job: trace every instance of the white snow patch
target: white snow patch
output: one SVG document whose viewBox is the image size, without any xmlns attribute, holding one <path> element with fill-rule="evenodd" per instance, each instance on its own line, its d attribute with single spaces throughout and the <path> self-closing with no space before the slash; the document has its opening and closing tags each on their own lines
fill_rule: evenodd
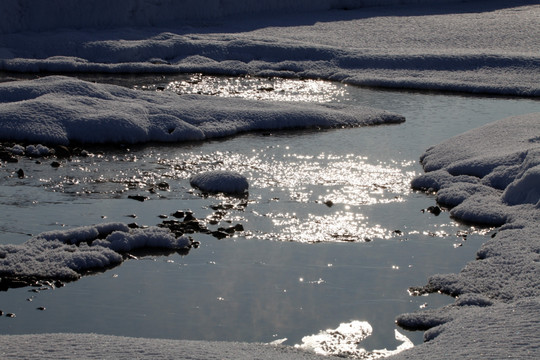
<svg viewBox="0 0 540 360">
<path fill-rule="evenodd" d="M 501 226 L 495 235 L 479 248 L 476 260 L 468 263 L 458 274 L 439 274 L 431 276 L 424 288 L 428 292 L 439 292 L 457 297 L 454 304 L 438 309 L 400 315 L 397 320 L 398 324 L 409 329 L 427 330 L 424 335 L 426 343 L 397 355 L 395 359 L 420 359 L 453 357 L 462 359 L 509 357 L 523 359 L 535 359 L 540 349 L 540 333 L 536 330 L 540 305 L 540 224 L 540 209 L 538 205 L 540 196 L 540 145 L 537 140 L 540 129 L 540 112 L 501 120 L 457 136 L 427 150 L 422 157 L 422 163 L 428 172 L 413 181 L 413 186 L 438 191 L 438 199 L 456 206 L 450 211 L 454 217 L 466 221 Z"/>
<path fill-rule="evenodd" d="M 203 191 L 214 193 L 236 194 L 240 195 L 245 193 L 248 191 L 249 185 L 248 181 L 246 177 L 236 172 L 220 170 L 215 170 L 197 174 L 191 177 L 190 182 L 191 185 Z"/>
<path fill-rule="evenodd" d="M 540 96 L 540 59 L 536 39 L 540 37 L 540 6 L 534 1 L 524 1 L 513 4 L 500 0 L 451 4 L 444 0 L 353 0 L 249 1 L 243 0 L 219 1 L 212 0 L 194 1 L 117 0 L 113 6 L 104 0 L 73 0 L 68 3 L 60 0 L 37 1 L 23 0 L 4 0 L 0 4 L 0 46 L 0 70 L 23 72 L 159 72 L 163 73 L 196 72 L 229 75 L 281 76 L 328 79 L 357 85 L 535 96 Z M 415 6 L 385 6 L 361 8 L 365 5 L 403 4 L 415 2 Z M 295 14 L 279 16 L 264 11 L 287 11 Z M 262 14 L 258 16 L 240 16 L 221 18 L 233 14 Z"/>
<path fill-rule="evenodd" d="M 0 278 L 18 278 L 22 279 L 37 278 L 73 280 L 79 278 L 81 273 L 88 270 L 101 269 L 117 265 L 123 261 L 122 255 L 118 252 L 125 252 L 136 249 L 153 248 L 159 248 L 175 250 L 186 250 L 190 248 L 190 239 L 184 236 L 176 238 L 166 229 L 151 227 L 144 229 L 131 229 L 124 223 L 107 223 L 93 226 L 87 226 L 64 230 L 44 232 L 28 240 L 20 245 L 0 245 Z"/>
<path fill-rule="evenodd" d="M 0 141 L 5 140 L 67 144 L 71 142 L 90 143 L 131 143 L 155 141 L 164 142 L 182 142 L 234 135 L 240 132 L 273 129 L 356 126 L 404 122 L 403 116 L 368 107 L 321 104 L 271 102 L 192 95 L 181 96 L 168 92 L 149 92 L 133 90 L 113 85 L 96 84 L 63 76 L 49 76 L 37 80 L 0 83 Z M 44 149 L 35 148 L 31 150 L 41 153 Z"/>
</svg>

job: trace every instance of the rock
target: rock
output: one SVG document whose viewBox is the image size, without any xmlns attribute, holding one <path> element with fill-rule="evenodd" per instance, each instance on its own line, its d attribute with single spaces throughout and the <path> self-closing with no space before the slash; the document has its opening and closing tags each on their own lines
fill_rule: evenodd
<svg viewBox="0 0 540 360">
<path fill-rule="evenodd" d="M 128 198 L 131 199 L 142 202 L 149 199 L 150 198 L 145 196 L 139 195 L 129 195 Z"/>
<path fill-rule="evenodd" d="M 61 165 L 61 163 L 57 161 L 53 161 L 51 164 L 51 167 L 56 168 L 60 167 Z"/>
<path fill-rule="evenodd" d="M 333 202 L 330 200 L 326 200 L 324 203 L 326 206 L 331 207 L 333 206 Z"/>
<path fill-rule="evenodd" d="M 228 235 L 228 234 L 224 232 L 217 230 L 219 231 L 214 231 L 210 234 L 213 234 L 211 235 L 218 239 L 222 239 L 227 237 Z"/>
<path fill-rule="evenodd" d="M 437 216 L 442 212 L 441 208 L 438 206 L 431 206 L 426 209 L 426 210 L 431 213 Z"/>
<path fill-rule="evenodd" d="M 183 218 L 185 216 L 185 212 L 183 211 L 177 210 L 177 211 L 171 214 L 171 216 L 172 216 L 176 218 Z"/>
<path fill-rule="evenodd" d="M 54 148 L 56 157 L 59 158 L 67 158 L 71 156 L 71 152 L 68 147 L 61 145 L 59 145 Z"/>
<path fill-rule="evenodd" d="M 42 306 L 38 307 L 37 306 L 37 310 L 41 310 L 42 311 L 46 310 L 46 308 Z"/>
<path fill-rule="evenodd" d="M 8 313 L 4 316 L 11 318 L 15 318 L 17 316 L 13 313 Z"/>
<path fill-rule="evenodd" d="M 168 183 L 166 182 L 161 182 L 157 184 L 158 189 L 163 190 L 169 190 L 170 187 Z"/>
<path fill-rule="evenodd" d="M 191 212 L 187 212 L 185 213 L 184 222 L 188 222 L 193 220 L 197 220 L 196 219 Z"/>
<path fill-rule="evenodd" d="M 21 169 L 20 168 L 17 172 L 17 174 L 19 178 L 19 179 L 23 179 L 25 176 L 24 171 Z"/>
</svg>

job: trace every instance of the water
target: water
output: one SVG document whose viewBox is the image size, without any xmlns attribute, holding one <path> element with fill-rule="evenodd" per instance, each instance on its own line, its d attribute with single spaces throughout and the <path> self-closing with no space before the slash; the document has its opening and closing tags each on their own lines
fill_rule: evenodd
<svg viewBox="0 0 540 360">
<path fill-rule="evenodd" d="M 57 169 L 50 166 L 51 159 L 26 159 L 0 167 L 1 243 L 21 243 L 38 232 L 116 220 L 155 226 L 163 220 L 157 216 L 188 209 L 198 218 L 210 218 L 218 205 L 233 205 L 222 214 L 218 225 L 242 223 L 246 231 L 220 241 L 208 235 L 192 234 L 202 245 L 185 255 L 149 255 L 129 260 L 113 269 L 86 277 L 60 288 L 30 292 L 27 287 L 0 293 L 0 310 L 16 314 L 16 318 L 0 318 L 1 333 L 86 332 L 143 337 L 260 342 L 282 341 L 286 344 L 300 344 L 303 337 L 356 320 L 369 322 L 374 332 L 359 344 L 368 350 L 396 347 L 400 343 L 394 339 L 395 316 L 427 307 L 438 307 L 453 301 L 445 296 L 409 297 L 407 287 L 422 284 L 434 273 L 456 272 L 475 257 L 476 250 L 489 234 L 489 229 L 478 229 L 454 222 L 445 211 L 439 216 L 420 211 L 434 204 L 434 197 L 410 190 L 409 181 L 422 171 L 417 159 L 426 148 L 465 131 L 508 116 L 540 111 L 540 103 L 535 100 L 373 90 L 311 80 L 299 80 L 205 77 L 198 75 L 173 77 L 92 77 L 96 81 L 111 82 L 151 91 L 197 92 L 217 96 L 242 96 L 257 99 L 344 102 L 379 107 L 406 115 L 405 124 L 340 130 L 255 133 L 201 143 L 100 148 L 87 148 L 94 155 L 76 158 Z M 248 201 L 221 196 L 203 196 L 189 185 L 190 174 L 217 168 L 236 170 L 249 177 L 250 191 Z M 416 344 L 422 341 L 422 334 L 399 330 Z M 164 180 L 169 184 L 169 190 L 148 191 Z M 138 193 L 151 199 L 140 203 L 127 197 Z M 20 180 L 14 172 L 23 167 L 27 177 Z"/>
</svg>

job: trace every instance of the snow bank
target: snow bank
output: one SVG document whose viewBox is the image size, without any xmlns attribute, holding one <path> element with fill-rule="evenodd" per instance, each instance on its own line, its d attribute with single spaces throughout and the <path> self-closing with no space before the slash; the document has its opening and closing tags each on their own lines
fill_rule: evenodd
<svg viewBox="0 0 540 360">
<path fill-rule="evenodd" d="M 166 229 L 151 227 L 143 229 L 130 229 L 125 223 L 108 223 L 89 226 L 41 233 L 20 245 L 0 245 L 0 284 L 4 285 L 11 279 L 52 279 L 73 280 L 78 279 L 84 271 L 102 269 L 120 264 L 123 260 L 121 253 L 136 249 L 153 248 L 176 250 L 188 250 L 191 245 L 189 238 L 182 236 L 177 238 Z"/>
<path fill-rule="evenodd" d="M 404 122 L 403 116 L 379 110 L 365 107 L 324 104 L 280 103 L 188 95 L 182 96 L 166 92 L 147 92 L 128 89 L 119 86 L 96 84 L 62 76 L 51 76 L 36 80 L 4 83 L 0 84 L 0 141 L 5 140 L 36 142 L 51 144 L 67 144 L 71 142 L 90 143 L 131 143 L 155 141 L 166 142 L 192 141 L 233 135 L 241 132 L 274 129 L 356 126 Z"/>
<path fill-rule="evenodd" d="M 303 12 L 334 9 L 349 9 L 377 5 L 387 5 L 409 3 L 419 3 L 438 4 L 457 0 L 298 0 L 294 1 L 272 0 L 230 0 L 226 1 L 210 0 L 100 0 L 1 0 L 0 5 L 0 33 L 5 33 L 25 31 L 39 31 L 63 28 L 96 28 L 152 26 L 165 23 L 190 23 L 204 21 L 232 15 L 252 15 L 267 12 Z"/>
<path fill-rule="evenodd" d="M 540 208 L 540 189 L 539 185 L 540 157 L 540 142 L 537 137 L 540 132 L 540 112 L 516 117 L 507 118 L 457 136 L 427 150 L 421 157 L 421 162 L 427 173 L 413 180 L 411 185 L 415 188 L 438 192 L 437 201 L 443 204 L 452 206 L 451 215 L 463 221 L 497 226 L 507 222 L 512 222 L 532 216 L 531 207 Z"/>
<path fill-rule="evenodd" d="M 62 358 L 72 359 L 75 353 L 77 358 L 83 360 L 98 359 L 124 360 L 141 359 L 191 359 L 195 360 L 222 359 L 227 360 L 250 359 L 273 360 L 339 360 L 344 358 L 328 356 L 321 356 L 289 346 L 228 342 L 215 342 L 176 340 L 132 338 L 92 334 L 36 334 L 34 335 L 16 335 L 0 336 L 0 357 L 8 359 L 33 359 L 54 360 Z"/>
<path fill-rule="evenodd" d="M 235 194 L 241 195 L 248 191 L 249 184 L 247 178 L 241 174 L 229 171 L 218 171 L 211 171 L 198 174 L 195 175 L 190 178 L 190 184 L 199 189 L 206 192 L 216 193 Z"/>
<path fill-rule="evenodd" d="M 461 359 L 490 358 L 506 358 L 535 359 L 540 349 L 540 334 L 537 330 L 540 305 L 540 210 L 540 143 L 537 138 L 540 133 L 540 112 L 501 120 L 457 136 L 427 150 L 420 159 L 427 173 L 413 180 L 413 187 L 437 192 L 437 201 L 452 204 L 451 215 L 463 221 L 501 226 L 495 235 L 478 249 L 476 261 L 469 262 L 458 274 L 440 274 L 429 277 L 427 285 L 415 290 L 421 292 L 439 292 L 457 297 L 455 303 L 443 308 L 402 315 L 397 318 L 398 324 L 408 329 L 427 330 L 424 335 L 425 343 L 399 355 L 395 359 L 433 358 L 434 353 L 443 358 L 450 356 Z"/>
<path fill-rule="evenodd" d="M 374 0 L 256 1 L 236 0 L 226 1 L 115 1 L 112 5 L 107 1 L 107 11 L 101 11 L 104 5 L 91 7 L 92 1 L 70 1 L 72 8 L 64 4 L 62 17 L 53 0 L 32 1 L 32 7 L 23 0 L 0 1 L 0 13 L 6 18 L 0 24 L 15 32 L 0 36 L 0 70 L 23 72 L 161 72 L 165 73 L 198 72 L 217 74 L 318 78 L 344 82 L 356 85 L 534 96 L 540 96 L 540 57 L 536 39 L 540 38 L 540 8 L 536 1 L 520 1 L 513 6 L 500 0 L 439 5 L 445 1 L 410 1 L 425 3 L 424 7 L 414 6 L 387 6 L 345 11 L 339 10 L 313 13 L 301 11 L 350 8 L 373 3 L 404 3 L 396 0 Z M 256 17 L 248 16 L 221 19 L 217 22 L 186 24 L 182 21 L 166 22 L 179 14 L 195 20 L 200 16 L 225 16 L 241 10 L 248 13 L 289 8 L 296 15 Z M 69 27 L 93 26 L 94 29 L 65 30 Z M 34 26 L 40 32 L 21 32 Z M 132 28 L 106 28 L 119 25 Z"/>
</svg>

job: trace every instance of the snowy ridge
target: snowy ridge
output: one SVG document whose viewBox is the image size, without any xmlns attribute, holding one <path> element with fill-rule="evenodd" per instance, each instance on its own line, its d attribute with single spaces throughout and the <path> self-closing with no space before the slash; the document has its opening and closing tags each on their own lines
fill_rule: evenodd
<svg viewBox="0 0 540 360">
<path fill-rule="evenodd" d="M 122 253 L 136 249 L 153 248 L 176 250 L 188 250 L 191 243 L 188 237 L 184 236 L 177 238 L 168 230 L 156 227 L 151 227 L 144 229 L 131 229 L 124 223 L 107 223 L 93 226 L 86 226 L 62 231 L 60 230 L 41 233 L 20 245 L 0 245 L 0 286 L 8 279 L 51 279 L 74 280 L 79 278 L 84 271 L 101 269 L 119 265 L 123 260 Z"/>
<path fill-rule="evenodd" d="M 0 84 L 0 140 L 38 142 L 50 144 L 89 143 L 136 143 L 153 141 L 166 142 L 176 142 L 200 140 L 233 135 L 242 132 L 259 130 L 373 125 L 406 121 L 402 116 L 373 108 L 326 104 L 286 103 L 257 101 L 192 95 L 180 96 L 173 93 L 136 91 L 117 86 L 97 84 L 62 76 L 50 76 L 36 80 Z"/>
<path fill-rule="evenodd" d="M 54 30 L 44 32 L 22 32 L 18 30 L 0 37 L 0 70 L 22 72 L 160 72 L 164 73 L 199 72 L 218 74 L 319 78 L 349 83 L 354 85 L 532 96 L 540 96 L 540 58 L 536 39 L 540 37 L 540 6 L 534 1 L 518 1 L 514 7 L 503 1 L 473 1 L 469 3 L 449 4 L 445 1 L 412 1 L 428 4 L 421 6 L 384 6 L 345 11 L 338 10 L 370 4 L 377 1 L 329 0 L 289 2 L 283 1 L 225 1 L 210 1 L 204 12 L 212 17 L 212 6 L 239 6 L 238 11 L 255 12 L 294 6 L 296 15 L 256 17 L 226 17 L 216 22 L 187 25 L 179 21 L 172 24 L 150 21 L 153 11 L 144 12 L 149 18 L 141 18 L 141 23 L 119 20 L 132 28 L 111 28 L 102 11 L 97 16 L 92 8 L 84 12 L 84 19 L 66 16 L 67 21 L 87 23 L 94 29 L 65 30 L 66 26 L 40 25 L 40 21 L 57 21 L 57 15 L 43 16 L 29 23 Z M 134 1 L 125 1 L 125 10 L 137 6 L 130 13 L 137 18 L 144 7 L 166 9 L 165 2 L 182 8 L 177 12 L 189 14 L 188 1 L 176 2 Z M 1 2 L 0 6 L 8 7 L 1 14 L 17 13 L 20 0 Z M 444 7 L 440 14 L 428 5 L 434 3 Z M 217 10 L 215 14 L 226 15 L 235 11 Z M 6 15 L 6 24 L 20 16 Z M 45 13 L 56 8 L 48 6 Z M 337 10 L 313 12 L 332 8 Z"/>
<path fill-rule="evenodd" d="M 212 0 L 102 0 L 49 0 L 45 1 L 25 0 L 3 0 L 0 4 L 0 33 L 5 33 L 25 31 L 39 31 L 63 28 L 99 28 L 153 26 L 165 23 L 189 23 L 219 18 L 234 15 L 252 15 L 267 12 L 288 12 L 328 10 L 338 8 L 345 8 L 349 9 L 370 6 L 390 5 L 412 3 L 436 3 L 451 2 L 457 0 L 298 0 L 294 1 L 272 0 L 230 0 L 226 1 Z"/>
<path fill-rule="evenodd" d="M 537 137 L 540 132 L 540 112 L 501 120 L 457 136 L 427 150 L 420 159 L 427 173 L 413 180 L 412 187 L 437 192 L 437 202 L 453 206 L 450 212 L 455 218 L 470 222 L 501 226 L 496 234 L 479 249 L 476 260 L 469 263 L 457 274 L 438 274 L 430 277 L 427 284 L 419 291 L 444 293 L 457 297 L 455 303 L 443 308 L 402 315 L 397 318 L 398 325 L 411 329 L 427 330 L 424 335 L 426 343 L 400 355 L 396 358 L 428 358 L 428 353 L 452 347 L 454 356 L 461 358 L 477 358 L 480 353 L 486 358 L 514 357 L 522 359 L 533 358 L 540 348 L 540 335 L 536 329 L 540 304 L 540 242 L 539 238 L 540 202 L 540 144 Z"/>
</svg>

